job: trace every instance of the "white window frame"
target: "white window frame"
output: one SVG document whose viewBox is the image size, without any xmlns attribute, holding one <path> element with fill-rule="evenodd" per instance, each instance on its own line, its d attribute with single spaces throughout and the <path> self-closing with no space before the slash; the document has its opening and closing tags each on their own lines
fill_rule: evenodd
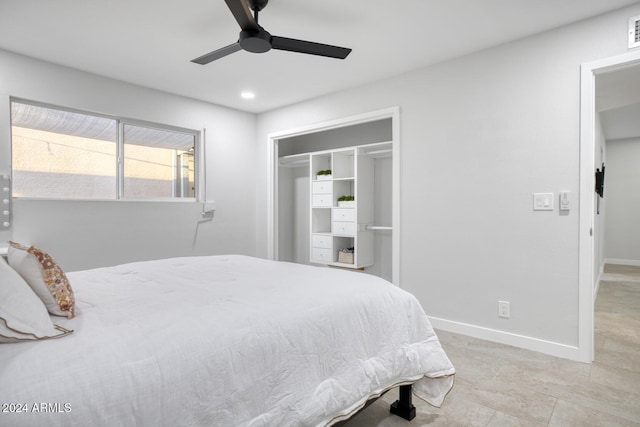
<svg viewBox="0 0 640 427">
<path fill-rule="evenodd" d="M 155 202 L 159 201 L 166 202 L 200 202 L 204 200 L 204 164 L 202 154 L 202 131 L 176 126 L 118 116 L 110 115 L 66 107 L 15 97 L 9 97 L 9 116 L 10 132 L 13 125 L 13 120 L 11 116 L 11 104 L 15 102 L 45 108 L 110 119 L 116 121 L 116 185 L 115 198 L 111 199 L 77 198 L 72 199 L 55 197 L 47 198 L 23 196 L 15 198 L 23 199 L 52 200 L 91 200 L 118 201 Z M 124 196 L 124 163 L 123 159 L 125 143 L 124 138 L 124 125 L 130 125 L 193 135 L 195 152 L 194 157 L 195 173 L 194 177 L 195 197 L 166 197 L 128 198 Z M 10 142 L 11 154 L 9 158 L 12 159 L 13 141 L 13 135 L 11 134 Z M 13 167 L 11 163 L 9 168 L 13 173 Z"/>
</svg>

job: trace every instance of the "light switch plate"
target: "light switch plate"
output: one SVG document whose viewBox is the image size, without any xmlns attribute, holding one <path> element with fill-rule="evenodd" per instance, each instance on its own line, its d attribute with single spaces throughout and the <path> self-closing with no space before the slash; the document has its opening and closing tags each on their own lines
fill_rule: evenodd
<svg viewBox="0 0 640 427">
<path fill-rule="evenodd" d="M 550 211 L 554 210 L 554 193 L 534 193 L 533 198 L 533 211 Z"/>
<path fill-rule="evenodd" d="M 559 209 L 562 211 L 569 211 L 571 208 L 571 203 L 570 192 L 568 191 L 562 191 L 564 192 L 560 192 L 559 199 Z"/>
</svg>

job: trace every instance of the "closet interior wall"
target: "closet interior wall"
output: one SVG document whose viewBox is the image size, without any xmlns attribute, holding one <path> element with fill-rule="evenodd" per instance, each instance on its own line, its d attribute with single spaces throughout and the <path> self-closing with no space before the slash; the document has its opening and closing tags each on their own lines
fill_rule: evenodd
<svg viewBox="0 0 640 427">
<path fill-rule="evenodd" d="M 278 142 L 278 260 L 306 264 L 310 264 L 310 188 L 311 180 L 309 166 L 309 153 L 348 147 L 354 147 L 392 140 L 392 119 L 384 119 L 281 139 Z M 391 153 L 374 155 L 374 209 L 375 225 L 392 226 L 392 160 Z M 374 235 L 374 264 L 364 269 L 365 273 L 373 274 L 390 281 L 392 280 L 392 230 L 375 230 Z"/>
</svg>

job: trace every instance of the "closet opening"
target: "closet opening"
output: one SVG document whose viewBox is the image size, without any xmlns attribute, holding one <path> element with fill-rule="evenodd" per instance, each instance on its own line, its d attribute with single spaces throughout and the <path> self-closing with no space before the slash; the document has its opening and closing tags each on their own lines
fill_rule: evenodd
<svg viewBox="0 0 640 427">
<path fill-rule="evenodd" d="M 347 268 L 379 276 L 399 286 L 399 207 L 398 108 L 308 127 L 304 129 L 270 135 L 273 173 L 272 209 L 273 213 L 273 231 L 270 235 L 271 259 L 322 266 Z"/>
</svg>

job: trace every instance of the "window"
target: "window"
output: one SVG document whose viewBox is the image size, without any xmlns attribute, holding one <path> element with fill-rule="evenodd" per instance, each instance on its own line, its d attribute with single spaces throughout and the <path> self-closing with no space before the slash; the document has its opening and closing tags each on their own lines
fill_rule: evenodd
<svg viewBox="0 0 640 427">
<path fill-rule="evenodd" d="M 198 132 L 154 124 L 141 123 L 130 120 L 102 116 L 16 101 L 11 102 L 13 196 L 70 199 L 147 199 L 196 198 L 196 147 Z"/>
<path fill-rule="evenodd" d="M 112 119 L 12 102 L 11 108 L 12 128 L 12 172 L 14 197 L 51 197 L 55 198 L 108 199 L 116 199 L 117 139 L 117 122 Z"/>
<path fill-rule="evenodd" d="M 124 198 L 131 198 L 152 197 L 156 198 L 171 197 L 195 197 L 195 170 L 194 165 L 195 135 L 161 129 L 156 129 L 134 125 L 124 124 L 123 128 L 124 150 L 123 175 L 124 181 L 123 192 Z"/>
</svg>

